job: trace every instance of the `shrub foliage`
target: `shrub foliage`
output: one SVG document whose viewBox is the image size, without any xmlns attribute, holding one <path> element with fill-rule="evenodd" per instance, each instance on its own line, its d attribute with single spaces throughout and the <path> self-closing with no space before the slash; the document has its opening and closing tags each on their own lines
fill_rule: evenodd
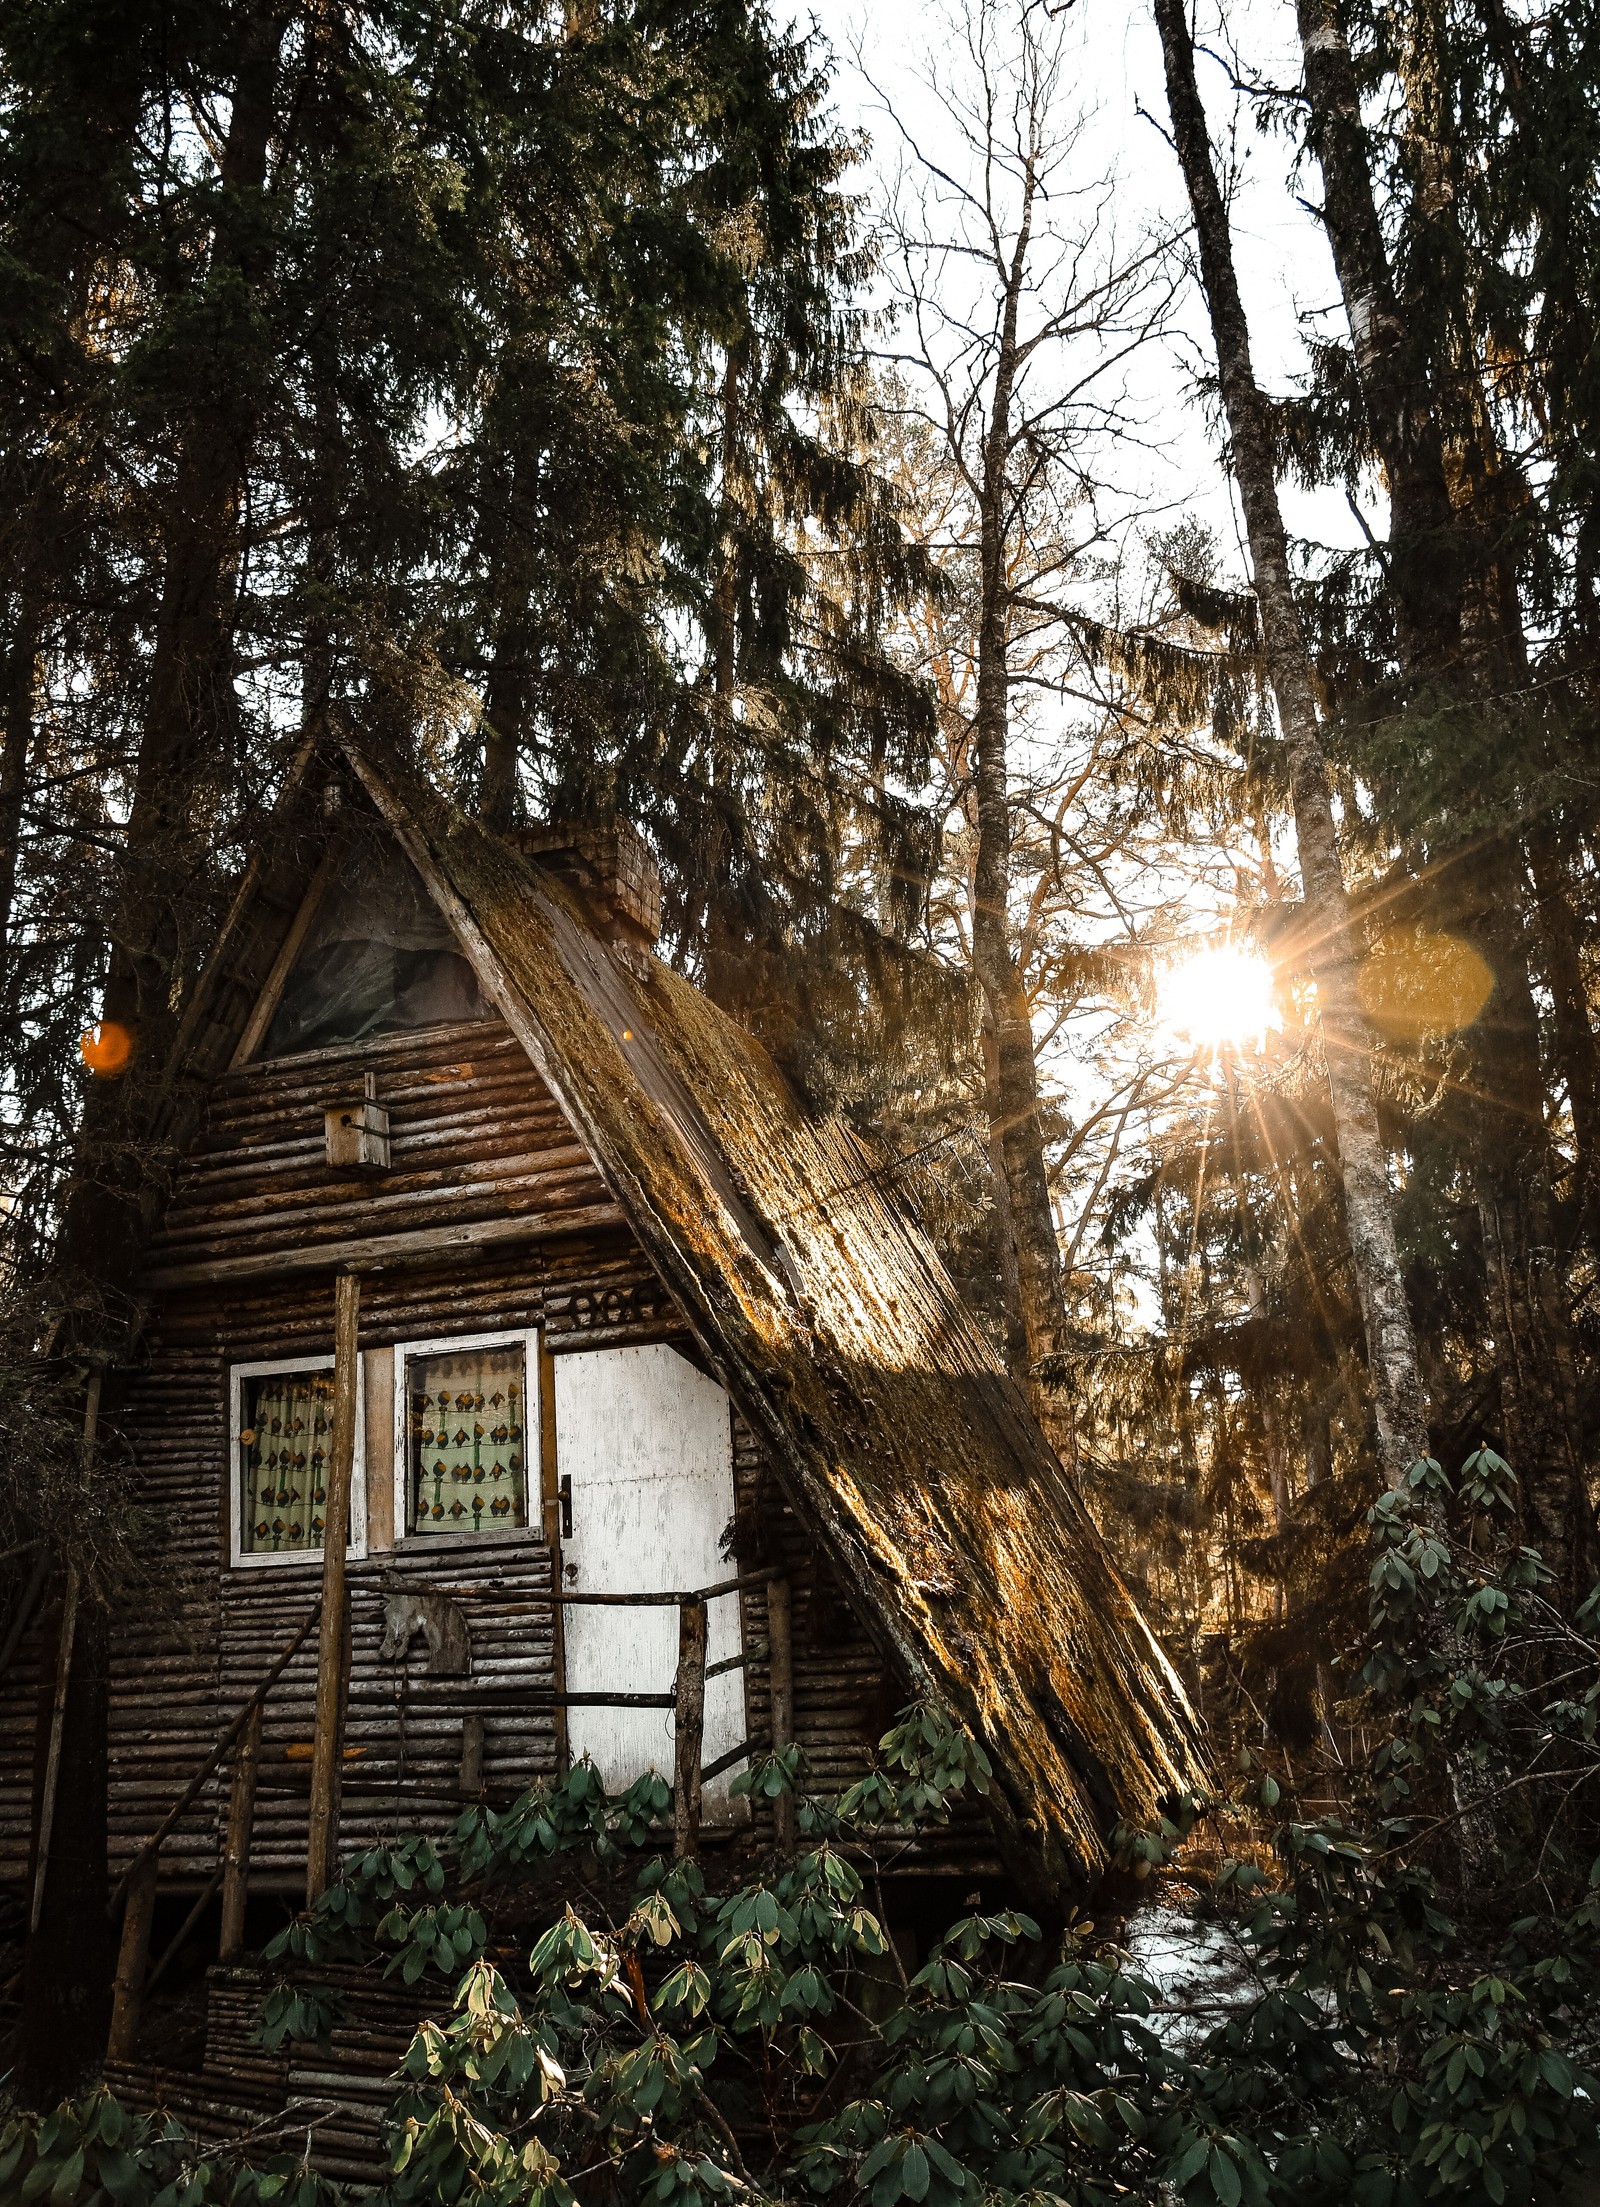
<svg viewBox="0 0 1600 2207">
<path fill-rule="evenodd" d="M 1432 1461 L 1372 1511 L 1371 1630 L 1346 1730 L 1368 1741 L 1336 1814 L 1302 1815 L 1290 1778 L 1245 1754 L 1231 1799 L 1173 1802 L 1158 1831 L 1118 1834 L 1126 1863 L 1147 1873 L 1212 1826 L 1247 1842 L 1223 1857 L 1201 1904 L 1224 1928 L 1241 1966 L 1215 2001 L 1169 1999 L 1080 1918 L 1049 1937 L 1016 1909 L 972 1910 L 915 1958 L 891 1935 L 879 1873 L 898 1845 L 991 1781 L 981 1747 L 927 1702 L 904 1709 L 863 1782 L 830 1804 L 804 1795 L 798 1751 L 765 1761 L 738 1783 L 760 1800 L 796 1791 L 800 1849 L 731 1891 L 710 1891 L 700 1866 L 655 1851 L 671 1796 L 654 1773 L 610 1799 L 587 1763 L 502 1811 L 474 1805 L 440 1846 L 419 1837 L 351 1859 L 337 1884 L 267 1950 L 281 1977 L 262 2008 L 268 2046 L 325 2035 L 335 2017 L 318 1965 L 359 1959 L 434 1993 L 442 2020 L 421 2023 L 398 2078 L 385 2200 L 397 2207 L 565 2207 L 626 2200 L 662 2207 L 825 2201 L 845 2207 L 1104 2207 L 1118 2199 L 1222 2207 L 1403 2207 L 1430 2200 L 1537 2202 L 1599 2156 L 1593 2059 L 1600 2012 L 1600 1862 L 1594 1838 L 1600 1590 L 1571 1618 L 1550 1606 L 1539 1556 L 1516 1540 L 1516 1485 L 1501 1458 L 1479 1449 L 1453 1485 Z M 0 2139 L 0 2194 L 62 2207 L 328 2207 L 338 2190 L 298 2160 L 197 2145 L 175 2122 L 134 2118 L 104 2089 L 41 2119 L 17 2114 Z"/>
</svg>

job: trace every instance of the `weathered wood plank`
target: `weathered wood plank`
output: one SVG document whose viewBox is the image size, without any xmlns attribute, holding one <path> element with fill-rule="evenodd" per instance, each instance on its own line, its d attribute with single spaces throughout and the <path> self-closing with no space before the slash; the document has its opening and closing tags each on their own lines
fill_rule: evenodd
<svg viewBox="0 0 1600 2207">
<path fill-rule="evenodd" d="M 321 1561 L 239 1573 L 224 1569 L 229 1453 L 227 1367 L 242 1358 L 324 1352 L 332 1345 L 334 1268 L 354 1263 L 363 1273 L 360 1339 L 364 1350 L 407 1339 L 537 1325 L 551 1354 L 684 1336 L 682 1318 L 516 1040 L 493 1022 L 229 1072 L 215 1081 L 151 1262 L 156 1299 L 148 1368 L 132 1383 L 123 1421 L 135 1460 L 135 1493 L 162 1531 L 161 1604 L 117 1620 L 112 1703 L 111 1843 L 114 1871 L 131 1861 L 254 1692 L 319 1592 Z M 377 1554 L 348 1566 L 351 1656 L 340 1828 L 347 1848 L 373 1845 L 405 1828 L 441 1829 L 458 1814 L 466 1723 L 482 1723 L 481 1784 L 499 1798 L 559 1769 L 560 1611 L 550 1549 L 533 1537 Z M 883 1702 L 882 1660 L 847 1616 L 810 1630 L 812 1543 L 786 1514 L 773 1554 L 795 1576 L 796 1729 L 823 1783 L 859 1772 L 862 1714 Z M 278 1680 L 262 1719 L 249 1859 L 251 1879 L 285 1892 L 305 1870 L 316 1663 L 304 1645 Z M 421 1581 L 460 1602 L 469 1619 L 472 1676 L 429 1679 L 420 1646 L 400 1665 L 379 1662 L 385 1587 Z M 0 1710 L 0 1876 L 18 1876 L 27 1856 L 33 1713 L 40 1689 L 37 1633 L 20 1642 L 9 1681 L 18 1699 Z M 359 1089 L 363 1068 L 376 1068 L 398 1168 L 368 1184 L 332 1172 L 323 1161 L 322 1110 Z M 203 1886 L 223 1851 L 229 1773 L 214 1773 L 169 1831 L 161 1852 L 162 1878 Z M 760 1571 L 739 1570 L 747 1645 L 766 1636 Z M 750 1734 L 766 1738 L 766 1662 L 751 1660 Z M 755 1443 L 740 1429 L 741 1494 L 760 1479 Z M 530 1205 L 526 1192 L 542 1185 L 552 1200 Z"/>
<path fill-rule="evenodd" d="M 312 1908 L 333 1877 L 337 1866 L 338 1795 L 350 1658 L 346 1562 L 355 1453 L 355 1427 L 360 1390 L 359 1335 L 360 1276 L 342 1273 L 336 1285 L 333 1427 L 327 1482 L 326 1530 L 321 1564 L 322 1590 L 308 1830 L 306 1905 Z"/>
<path fill-rule="evenodd" d="M 570 1211 L 538 1212 L 390 1234 L 334 1239 L 294 1248 L 270 1248 L 240 1256 L 151 1268 L 144 1278 L 152 1290 L 218 1286 L 235 1282 L 356 1266 L 366 1269 L 392 1268 L 427 1258 L 445 1258 L 489 1246 L 531 1242 L 621 1224 L 621 1213 L 608 1202 Z"/>
</svg>

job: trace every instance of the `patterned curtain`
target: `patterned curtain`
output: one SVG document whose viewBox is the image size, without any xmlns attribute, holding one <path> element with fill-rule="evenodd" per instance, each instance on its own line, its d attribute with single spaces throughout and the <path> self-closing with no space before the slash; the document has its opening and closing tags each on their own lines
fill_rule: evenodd
<svg viewBox="0 0 1600 2207">
<path fill-rule="evenodd" d="M 527 1525 L 525 1421 L 526 1391 L 525 1352 L 521 1342 L 449 1353 L 415 1356 L 406 1360 L 409 1419 L 409 1532 L 454 1533 Z"/>
<path fill-rule="evenodd" d="M 247 1554 L 321 1550 L 323 1540 L 327 1466 L 331 1445 L 334 1381 L 332 1371 L 306 1371 L 247 1376 L 242 1383 L 243 1420 L 239 1436 L 241 1453 L 242 1551 Z"/>
</svg>

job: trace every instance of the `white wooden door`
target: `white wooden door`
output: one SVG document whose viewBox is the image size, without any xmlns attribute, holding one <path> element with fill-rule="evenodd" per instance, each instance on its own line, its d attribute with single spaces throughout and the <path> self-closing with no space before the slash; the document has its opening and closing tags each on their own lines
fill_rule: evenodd
<svg viewBox="0 0 1600 2207">
<path fill-rule="evenodd" d="M 734 1509 L 730 1406 L 724 1389 L 668 1346 L 653 1345 L 562 1354 L 554 1359 L 557 1475 L 571 1482 L 571 1533 L 562 1543 L 565 1590 L 608 1593 L 699 1589 L 736 1574 L 719 1546 Z M 671 1605 L 651 1608 L 569 1605 L 563 1611 L 566 1689 L 570 1692 L 672 1692 L 677 1661 L 678 1611 Z M 619 1791 L 652 1766 L 670 1779 L 674 1768 L 672 1711 L 570 1707 L 567 1713 L 570 1755 L 592 1757 L 610 1791 Z M 713 1762 L 745 1738 L 743 1672 L 736 1670 L 707 1681 L 703 1762 Z M 727 1595 L 708 1607 L 708 1663 L 736 1654 L 740 1648 L 739 1600 Z M 707 1821 L 728 1817 L 730 1771 L 705 1788 Z"/>
</svg>

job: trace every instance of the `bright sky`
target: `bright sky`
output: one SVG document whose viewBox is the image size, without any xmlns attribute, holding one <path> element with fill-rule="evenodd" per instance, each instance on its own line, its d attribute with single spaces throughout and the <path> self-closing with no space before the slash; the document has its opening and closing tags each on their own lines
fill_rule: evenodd
<svg viewBox="0 0 1600 2207">
<path fill-rule="evenodd" d="M 1201 55 L 1201 81 L 1216 144 L 1231 149 L 1242 173 L 1235 213 L 1235 251 L 1250 318 L 1258 374 L 1268 388 L 1286 388 L 1303 365 L 1302 315 L 1328 316 L 1337 295 L 1321 226 L 1299 205 L 1289 177 L 1289 148 L 1280 135 L 1262 137 L 1251 114 L 1240 112 L 1221 63 Z M 1161 133 L 1166 116 L 1160 49 L 1147 0 L 1073 0 L 1066 22 L 1075 104 L 1087 123 L 1081 143 L 1082 181 L 1114 176 L 1116 221 L 1124 239 L 1186 214 L 1176 159 Z M 813 17 L 837 55 L 836 102 L 841 119 L 873 140 L 865 188 L 882 194 L 900 152 L 895 117 L 936 147 L 941 141 L 938 106 L 926 87 L 930 63 L 955 68 L 962 57 L 951 34 L 963 0 L 813 0 Z M 1238 528 L 1192 382 L 1214 364 L 1202 303 L 1191 286 L 1172 343 L 1142 365 L 1143 397 L 1160 449 L 1148 457 L 1148 489 L 1161 505 L 1180 504 L 1204 515 L 1224 542 L 1237 542 Z M 1200 40 L 1219 54 L 1236 52 L 1246 69 L 1275 84 L 1292 85 L 1299 75 L 1293 10 L 1286 0 L 1243 0 L 1219 20 L 1213 0 L 1201 0 Z M 1306 495 L 1285 484 L 1282 495 L 1290 530 L 1342 547 L 1359 541 L 1356 523 L 1338 493 Z M 1018 0 L 998 0 L 1002 21 Z"/>
<path fill-rule="evenodd" d="M 1298 195 L 1314 196 L 1318 179 L 1291 176 L 1291 149 L 1281 135 L 1263 136 L 1234 92 L 1223 62 L 1201 53 L 1201 79 L 1215 144 L 1239 171 L 1233 238 L 1259 378 L 1269 390 L 1290 390 L 1305 367 L 1305 331 L 1319 323 L 1344 334 L 1326 239 Z M 1162 61 L 1148 1 L 1070 0 L 1065 22 L 1069 61 L 1062 78 L 1084 127 L 1065 186 L 1115 179 L 1108 205 L 1124 252 L 1145 234 L 1187 223 L 1187 205 L 1176 158 L 1162 133 L 1166 120 Z M 957 75 L 966 59 L 956 32 L 965 0 L 813 0 L 815 20 L 838 58 L 834 96 L 840 120 L 873 140 L 861 188 L 882 203 L 905 156 L 902 128 L 944 163 L 958 159 L 954 131 L 927 83 L 931 65 Z M 1208 524 L 1236 581 L 1248 573 L 1232 496 L 1195 382 L 1215 367 L 1203 300 L 1187 283 L 1170 335 L 1137 360 L 1130 376 L 1135 410 L 1145 429 L 1144 449 L 1110 455 L 1125 507 L 1151 513 L 1162 528 L 1190 515 Z M 1158 1056 L 1195 1047 L 1199 1074 L 1218 1040 L 1255 1037 L 1268 1019 L 1266 967 L 1251 954 L 1215 949 L 1184 965 L 1163 987 L 1163 1015 L 1148 1043 Z M 1220 23 L 1215 0 L 1200 0 L 1199 40 L 1261 80 L 1292 86 L 1299 74 L 1293 9 L 1288 0 L 1240 0 Z M 1076 1118 L 1102 1100 L 1106 1068 L 1092 1064 L 1097 1021 L 1090 1013 L 1046 1053 Z M 1280 491 L 1290 531 L 1339 548 L 1360 542 L 1358 524 L 1340 493 L 1305 494 L 1285 483 Z M 1191 927 L 1204 935 L 1219 910 L 1193 885 Z M 1013 21 L 1022 0 L 994 0 L 997 22 Z M 1150 1297 L 1131 1281 L 1132 1307 L 1148 1321 Z M 1381 535 L 1385 517 L 1369 505 L 1368 524 Z"/>
</svg>

